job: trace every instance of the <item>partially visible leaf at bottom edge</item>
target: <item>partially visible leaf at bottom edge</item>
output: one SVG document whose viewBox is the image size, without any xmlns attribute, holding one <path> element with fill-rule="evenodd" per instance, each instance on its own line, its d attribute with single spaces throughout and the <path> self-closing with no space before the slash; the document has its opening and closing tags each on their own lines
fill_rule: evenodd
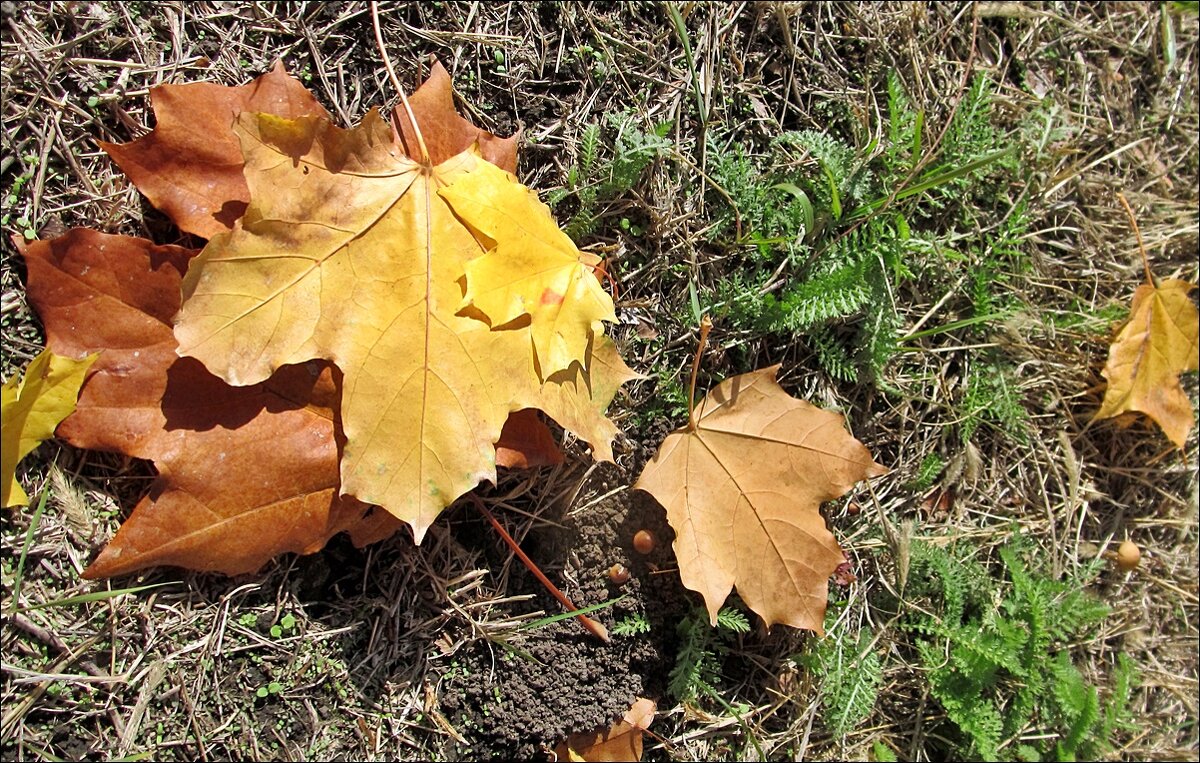
<svg viewBox="0 0 1200 763">
<path fill-rule="evenodd" d="M 622 761 L 634 762 L 640 761 L 643 753 L 643 735 L 655 717 L 656 707 L 654 701 L 644 698 L 638 698 L 620 720 L 610 728 L 598 732 L 573 734 L 554 748 L 559 761 L 617 762 Z"/>
</svg>

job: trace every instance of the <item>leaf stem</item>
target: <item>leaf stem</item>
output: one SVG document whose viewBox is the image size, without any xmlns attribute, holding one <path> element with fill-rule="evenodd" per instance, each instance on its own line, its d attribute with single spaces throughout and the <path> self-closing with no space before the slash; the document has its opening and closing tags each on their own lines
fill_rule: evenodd
<svg viewBox="0 0 1200 763">
<path fill-rule="evenodd" d="M 688 406 L 688 431 L 695 431 L 697 427 L 694 411 L 695 405 L 695 393 L 697 378 L 701 360 L 712 325 L 711 319 L 706 315 L 701 320 L 699 331 L 699 338 L 697 348 L 692 367 L 689 389 Z"/>
<path fill-rule="evenodd" d="M 468 496 L 474 503 L 477 508 L 489 521 L 504 541 L 514 553 L 538 580 L 569 612 L 580 609 L 557 587 L 553 584 L 527 554 L 522 549 L 477 496 L 473 494 Z M 584 614 L 574 615 L 585 628 L 606 643 L 612 642 L 604 625 Z"/>
<path fill-rule="evenodd" d="M 1148 262 L 1148 258 L 1142 235 L 1131 207 L 1122 192 L 1118 191 L 1117 196 L 1124 208 L 1126 212 L 1138 242 L 1140 252 L 1143 262 L 1147 282 L 1153 286 L 1157 287 L 1157 284 L 1152 273 Z"/>
<path fill-rule="evenodd" d="M 397 91 L 415 134 L 421 154 L 423 165 L 428 168 L 432 166 L 430 155 L 422 135 L 421 131 L 403 88 L 396 74 L 387 52 L 383 39 L 379 17 L 377 1 L 373 0 L 370 4 L 372 18 L 376 40 L 385 68 L 393 85 Z"/>
</svg>

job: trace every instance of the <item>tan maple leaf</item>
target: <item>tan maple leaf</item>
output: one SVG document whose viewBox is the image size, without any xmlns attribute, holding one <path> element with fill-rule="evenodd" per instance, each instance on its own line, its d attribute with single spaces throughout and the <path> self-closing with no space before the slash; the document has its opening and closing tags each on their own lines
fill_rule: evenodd
<svg viewBox="0 0 1200 763">
<path fill-rule="evenodd" d="M 843 417 L 789 396 L 775 381 L 778 365 L 725 380 L 707 395 L 698 408 L 695 427 L 670 434 L 634 486 L 652 494 L 667 510 L 668 520 L 677 535 L 674 546 L 683 585 L 702 594 L 714 626 L 721 606 L 734 587 L 747 606 L 762 617 L 768 627 L 779 622 L 823 634 L 828 579 L 845 557 L 818 510 L 821 503 L 844 495 L 857 481 L 887 472 L 843 426 Z"/>
<path fill-rule="evenodd" d="M 1130 318 L 1112 343 L 1104 372 L 1108 385 L 1103 402 L 1094 419 L 1104 419 L 1135 411 L 1146 414 L 1157 423 L 1172 442 L 1182 449 L 1193 422 L 1193 409 L 1177 378 L 1181 372 L 1198 369 L 1198 346 L 1200 342 L 1200 317 L 1189 295 L 1196 285 L 1182 280 L 1168 279 L 1160 284 L 1144 283 L 1135 291 Z"/>
<path fill-rule="evenodd" d="M 555 752 L 559 761 L 614 762 L 636 762 L 641 760 L 643 751 L 643 735 L 655 718 L 656 706 L 653 701 L 645 698 L 638 698 L 620 720 L 611 727 L 597 732 L 572 734 L 568 739 L 556 745 Z"/>
<path fill-rule="evenodd" d="M 494 444 L 510 411 L 536 406 L 594 446 L 600 456 L 613 429 L 596 407 L 575 402 L 558 412 L 535 370 L 529 327 L 497 331 L 462 307 L 466 264 L 485 253 L 471 229 L 488 229 L 487 221 L 463 221 L 440 192 L 472 174 L 492 167 L 471 149 L 432 167 L 409 159 L 377 112 L 371 111 L 359 127 L 344 131 L 319 118 L 283 119 L 268 115 L 242 114 L 235 128 L 242 141 L 251 204 L 232 232 L 215 236 L 193 263 L 184 282 L 184 303 L 174 329 L 182 354 L 198 358 L 212 372 L 237 385 L 261 383 L 278 367 L 319 357 L 333 361 L 344 373 L 342 420 L 346 438 L 341 464 L 342 492 L 383 507 L 411 525 L 418 543 L 438 513 L 457 497 L 496 474 Z M 505 192 L 530 205 L 538 204 L 523 186 L 509 179 Z"/>
</svg>

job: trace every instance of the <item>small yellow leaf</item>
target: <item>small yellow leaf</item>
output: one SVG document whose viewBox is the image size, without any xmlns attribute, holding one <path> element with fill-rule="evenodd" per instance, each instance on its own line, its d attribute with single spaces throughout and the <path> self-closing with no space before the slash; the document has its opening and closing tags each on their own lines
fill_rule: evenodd
<svg viewBox="0 0 1200 763">
<path fill-rule="evenodd" d="M 1177 279 L 1169 279 L 1158 285 L 1142 284 L 1135 292 L 1130 318 L 1112 344 L 1104 375 L 1109 380 L 1105 398 L 1094 419 L 1108 418 L 1136 410 L 1151 417 L 1178 447 L 1183 448 L 1193 421 L 1192 408 L 1178 380 L 1179 373 L 1198 368 L 1198 338 L 1200 334 L 1200 318 L 1189 294 L 1197 285 Z"/>
<path fill-rule="evenodd" d="M 486 238 L 488 253 L 466 264 L 467 290 L 463 302 L 485 313 L 494 328 L 529 314 L 534 347 L 544 379 L 584 358 L 589 338 L 602 321 L 616 322 L 613 300 L 603 289 L 593 270 L 600 259 L 577 249 L 569 237 L 559 229 L 547 207 L 539 201 L 535 193 L 519 183 L 511 174 L 486 163 L 438 192 L 470 229 Z"/>
<path fill-rule="evenodd" d="M 2 386 L 2 462 L 0 466 L 0 488 L 3 492 L 0 504 L 5 507 L 29 504 L 28 496 L 16 481 L 15 470 L 21 459 L 46 439 L 52 437 L 58 424 L 74 411 L 80 387 L 88 370 L 99 355 L 91 355 L 79 361 L 55 355 L 45 349 L 29 364 L 23 379 L 14 376 Z"/>
</svg>

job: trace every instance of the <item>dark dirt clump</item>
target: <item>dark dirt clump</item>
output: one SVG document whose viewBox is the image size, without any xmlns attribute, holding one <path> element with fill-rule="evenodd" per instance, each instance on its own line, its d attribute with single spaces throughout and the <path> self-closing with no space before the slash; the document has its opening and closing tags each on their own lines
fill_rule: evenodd
<svg viewBox="0 0 1200 763">
<path fill-rule="evenodd" d="M 612 636 L 612 642 L 605 645 L 571 618 L 524 632 L 506 645 L 479 640 L 460 651 L 442 683 L 441 710 L 472 746 L 458 751 L 468 757 L 476 747 L 502 757 L 537 758 L 569 734 L 607 726 L 621 716 L 639 695 L 661 700 L 674 658 L 675 624 L 684 613 L 691 599 L 680 585 L 671 546 L 673 536 L 662 509 L 650 497 L 632 489 L 622 489 L 618 470 L 604 465 L 592 473 L 574 508 L 559 509 L 558 526 L 549 524 L 533 530 L 522 545 L 525 550 L 580 608 L 615 598 L 619 601 L 593 615 L 612 630 L 617 623 L 640 615 L 651 626 L 648 634 Z M 534 594 L 536 598 L 521 606 L 554 614 L 563 609 L 521 565 L 513 563 L 507 595 Z M 640 528 L 652 531 L 658 542 L 651 554 L 641 555 L 632 548 L 632 537 Z M 624 564 L 632 575 L 624 585 L 613 584 L 607 572 L 613 564 Z M 498 553 L 508 553 L 495 539 Z"/>
</svg>

